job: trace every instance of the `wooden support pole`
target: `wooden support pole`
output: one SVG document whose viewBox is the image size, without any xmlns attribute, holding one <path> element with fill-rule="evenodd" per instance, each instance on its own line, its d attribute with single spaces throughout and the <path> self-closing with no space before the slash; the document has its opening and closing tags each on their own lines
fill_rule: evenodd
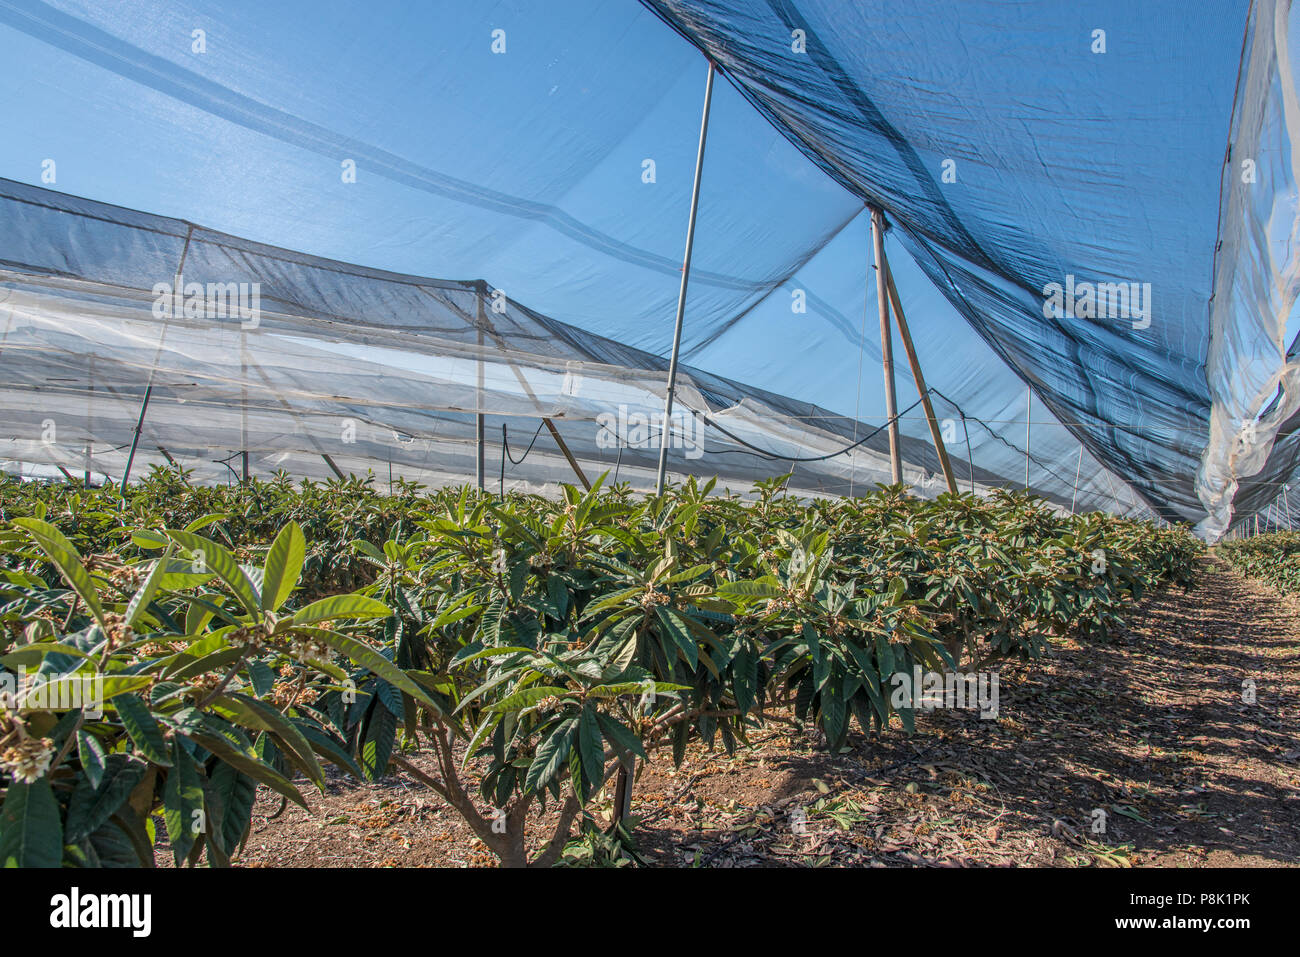
<svg viewBox="0 0 1300 957">
<path fill-rule="evenodd" d="M 550 433 L 571 467 L 577 475 L 585 490 L 590 491 L 592 486 L 553 423 L 550 418 L 544 417 L 543 421 Z"/>
<path fill-rule="evenodd" d="M 921 368 L 895 283 L 882 249 L 882 258 L 889 297 L 907 358 L 927 419 L 929 429 L 949 492 L 957 494 L 958 488 Z"/>
<path fill-rule="evenodd" d="M 321 457 L 340 480 L 346 480 L 346 477 L 328 454 L 324 453 L 321 453 Z"/>
<path fill-rule="evenodd" d="M 56 465 L 56 467 L 64 476 L 67 481 L 71 484 L 75 484 L 75 479 L 69 471 L 61 465 Z"/>
<path fill-rule="evenodd" d="M 902 483 L 902 472 L 899 425 L 897 419 L 897 403 L 894 372 L 887 275 L 887 266 L 884 259 L 884 219 L 882 211 L 873 207 L 871 211 L 871 218 L 881 340 L 882 362 L 885 386 L 886 409 L 891 463 L 891 483 L 896 485 Z"/>
</svg>

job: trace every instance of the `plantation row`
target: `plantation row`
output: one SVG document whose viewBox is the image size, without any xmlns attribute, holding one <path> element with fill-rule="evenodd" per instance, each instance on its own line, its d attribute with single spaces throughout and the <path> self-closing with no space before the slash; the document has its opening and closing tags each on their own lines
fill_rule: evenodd
<svg viewBox="0 0 1300 957">
<path fill-rule="evenodd" d="M 1266 581 L 1283 591 L 1290 592 L 1300 592 L 1300 532 L 1279 532 L 1223 542 L 1217 549 L 1218 553 L 1240 571 L 1248 576 Z"/>
<path fill-rule="evenodd" d="M 984 667 L 1002 657 L 1033 658 L 1056 636 L 1105 640 L 1134 600 L 1159 584 L 1188 583 L 1201 546 L 1185 532 L 1093 514 L 1069 518 L 1021 495 L 952 496 L 924 502 L 888 488 L 858 499 L 802 502 L 781 492 L 781 480 L 758 485 L 750 502 L 690 482 L 662 497 L 633 495 L 626 487 L 565 492 L 560 502 L 516 494 L 502 501 L 466 488 L 429 493 L 405 484 L 383 497 L 359 480 L 296 486 L 286 478 L 239 487 L 189 488 L 182 473 L 157 471 L 120 501 L 113 491 L 9 481 L 0 487 L 4 583 L 0 603 L 0 682 L 30 668 L 47 684 L 11 694 L 10 711 L 0 713 L 0 864 L 99 866 L 153 864 L 158 812 L 177 862 L 227 864 L 246 838 L 258 783 L 302 804 L 295 775 L 323 787 L 323 762 L 370 780 L 397 763 L 447 800 L 506 865 L 553 862 L 619 768 L 639 767 L 661 745 L 680 761 L 692 734 L 731 750 L 777 706 L 816 722 L 833 748 L 842 746 L 855 719 L 861 729 L 913 728 L 915 712 L 892 701 L 890 679 L 898 672 Z M 526 840 L 528 812 L 551 799 L 562 809 L 550 840 Z M 418 747 L 434 755 L 438 772 L 426 775 L 403 756 Z"/>
</svg>

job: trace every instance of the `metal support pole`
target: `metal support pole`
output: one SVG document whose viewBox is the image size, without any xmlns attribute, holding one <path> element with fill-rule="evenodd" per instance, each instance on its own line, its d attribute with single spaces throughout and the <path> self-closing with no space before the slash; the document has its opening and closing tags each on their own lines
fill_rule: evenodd
<svg viewBox="0 0 1300 957">
<path fill-rule="evenodd" d="M 504 479 L 505 465 L 507 454 L 507 427 L 505 421 L 502 424 L 502 438 L 500 468 L 500 499 L 504 503 Z"/>
<path fill-rule="evenodd" d="M 1081 442 L 1080 445 L 1076 475 L 1072 497 L 1071 510 L 1072 517 L 1075 512 L 1075 505 L 1077 498 L 1077 493 L 1081 472 L 1082 457 L 1084 449 Z"/>
<path fill-rule="evenodd" d="M 141 434 L 142 425 L 152 393 L 152 382 L 156 372 L 171 318 L 170 314 L 164 324 L 140 409 L 138 420 L 120 487 L 121 493 L 124 497 Z M 183 271 L 191 241 L 194 227 L 191 223 L 187 228 L 185 241 L 173 283 L 173 290 L 175 301 L 179 301 L 183 288 Z"/>
<path fill-rule="evenodd" d="M 483 411 L 483 398 L 485 378 L 483 354 L 485 315 L 485 301 L 487 294 L 487 285 L 485 281 L 479 283 L 477 316 L 478 322 L 477 340 L 479 352 L 477 369 L 476 430 L 476 484 L 480 492 L 484 490 L 485 484 L 485 419 Z"/>
<path fill-rule="evenodd" d="M 667 455 L 669 444 L 668 440 L 673 406 L 686 299 L 693 248 L 696 221 L 715 72 L 715 66 L 710 59 L 708 70 L 694 178 L 680 288 L 675 320 L 673 341 L 669 364 L 664 418 L 660 434 L 660 451 L 657 474 L 657 494 L 663 494 L 666 482 Z"/>
<path fill-rule="evenodd" d="M 133 463 L 141 436 L 142 426 L 146 414 L 152 391 L 152 384 L 146 387 L 140 409 L 138 419 L 120 487 L 120 495 L 125 495 Z"/>
<path fill-rule="evenodd" d="M 1030 487 L 1030 452 L 1031 430 L 1032 404 L 1032 387 L 1027 387 L 1027 411 L 1026 434 L 1025 467 L 1025 488 L 1027 492 Z"/>
<path fill-rule="evenodd" d="M 909 364 L 926 416 L 931 435 L 949 493 L 958 494 L 957 484 L 926 385 L 900 299 L 888 262 L 882 251 L 888 294 L 900 335 Z"/>
<path fill-rule="evenodd" d="M 248 384 L 247 375 L 248 356 L 247 349 L 247 332 L 241 322 L 240 337 L 241 388 L 241 484 L 247 484 L 249 480 L 248 437 L 247 388 Z"/>
<path fill-rule="evenodd" d="M 716 69 L 711 59 L 708 67 L 687 232 L 680 287 L 674 326 L 673 342 L 669 363 L 664 417 L 660 433 L 660 451 L 657 470 L 656 494 L 663 495 L 666 483 L 667 457 L 686 299 L 693 248 L 713 87 Z M 613 813 L 615 818 L 610 830 L 615 830 L 630 811 L 632 784 L 629 766 L 620 767 L 616 782 Z"/>
<path fill-rule="evenodd" d="M 891 482 L 896 485 L 902 482 L 901 454 L 892 348 L 887 272 L 884 256 L 883 236 L 884 232 L 884 218 L 881 210 L 872 207 L 871 216 L 879 317 L 881 334 L 881 345 L 891 466 Z"/>
</svg>

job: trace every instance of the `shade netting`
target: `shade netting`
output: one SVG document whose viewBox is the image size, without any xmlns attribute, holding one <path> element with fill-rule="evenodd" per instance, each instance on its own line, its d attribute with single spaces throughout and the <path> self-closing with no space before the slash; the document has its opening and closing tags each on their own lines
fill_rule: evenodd
<svg viewBox="0 0 1300 957">
<path fill-rule="evenodd" d="M 793 468 L 798 489 L 845 495 L 888 477 L 867 205 L 881 206 L 891 226 L 885 245 L 962 487 L 1028 485 L 1062 505 L 1199 522 L 1210 536 L 1265 509 L 1278 521 L 1300 450 L 1295 382 L 1296 107 L 1289 4 L 1273 2 L 1010 4 L 937 0 L 906 4 L 786 0 L 437 4 L 72 2 L 0 1 L 0 80 L 11 93 L 0 151 L 3 363 L 12 468 L 58 465 L 120 477 L 145 388 L 153 386 L 139 450 L 144 466 L 170 455 L 213 480 L 235 474 L 222 460 L 248 450 L 251 469 L 327 475 L 331 466 L 443 482 L 474 476 L 479 414 L 485 415 L 488 476 L 498 478 L 503 422 L 516 459 L 548 415 L 587 470 L 651 484 L 657 438 L 639 422 L 661 410 L 708 55 L 718 66 L 682 343 L 686 370 L 671 473 L 719 474 L 733 486 Z M 259 322 L 224 316 L 158 318 L 154 290 L 182 273 L 184 282 L 259 285 Z M 924 495 L 942 488 L 913 385 L 901 363 L 897 376 L 907 482 Z M 540 487 L 573 475 L 544 429 L 522 465 L 505 459 L 507 480 Z"/>
</svg>

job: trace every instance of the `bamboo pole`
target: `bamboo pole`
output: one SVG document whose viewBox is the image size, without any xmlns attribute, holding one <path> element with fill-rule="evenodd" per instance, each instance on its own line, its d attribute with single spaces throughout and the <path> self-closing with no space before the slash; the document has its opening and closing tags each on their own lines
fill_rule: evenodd
<svg viewBox="0 0 1300 957">
<path fill-rule="evenodd" d="M 902 474 L 899 425 L 897 419 L 897 403 L 894 372 L 887 275 L 883 244 L 884 220 L 882 210 L 872 207 L 871 216 L 879 318 L 881 333 L 882 364 L 884 379 L 891 468 L 891 483 L 895 485 L 902 483 Z"/>
<path fill-rule="evenodd" d="M 550 418 L 543 416 L 543 421 L 550 433 L 571 467 L 577 475 L 581 483 L 587 491 L 591 491 L 591 484 L 588 479 Z"/>
<path fill-rule="evenodd" d="M 949 458 L 935 414 L 900 299 L 887 259 L 881 250 L 889 298 L 914 381 L 917 387 L 926 416 L 929 429 L 949 492 L 957 495 L 958 489 Z"/>
</svg>

